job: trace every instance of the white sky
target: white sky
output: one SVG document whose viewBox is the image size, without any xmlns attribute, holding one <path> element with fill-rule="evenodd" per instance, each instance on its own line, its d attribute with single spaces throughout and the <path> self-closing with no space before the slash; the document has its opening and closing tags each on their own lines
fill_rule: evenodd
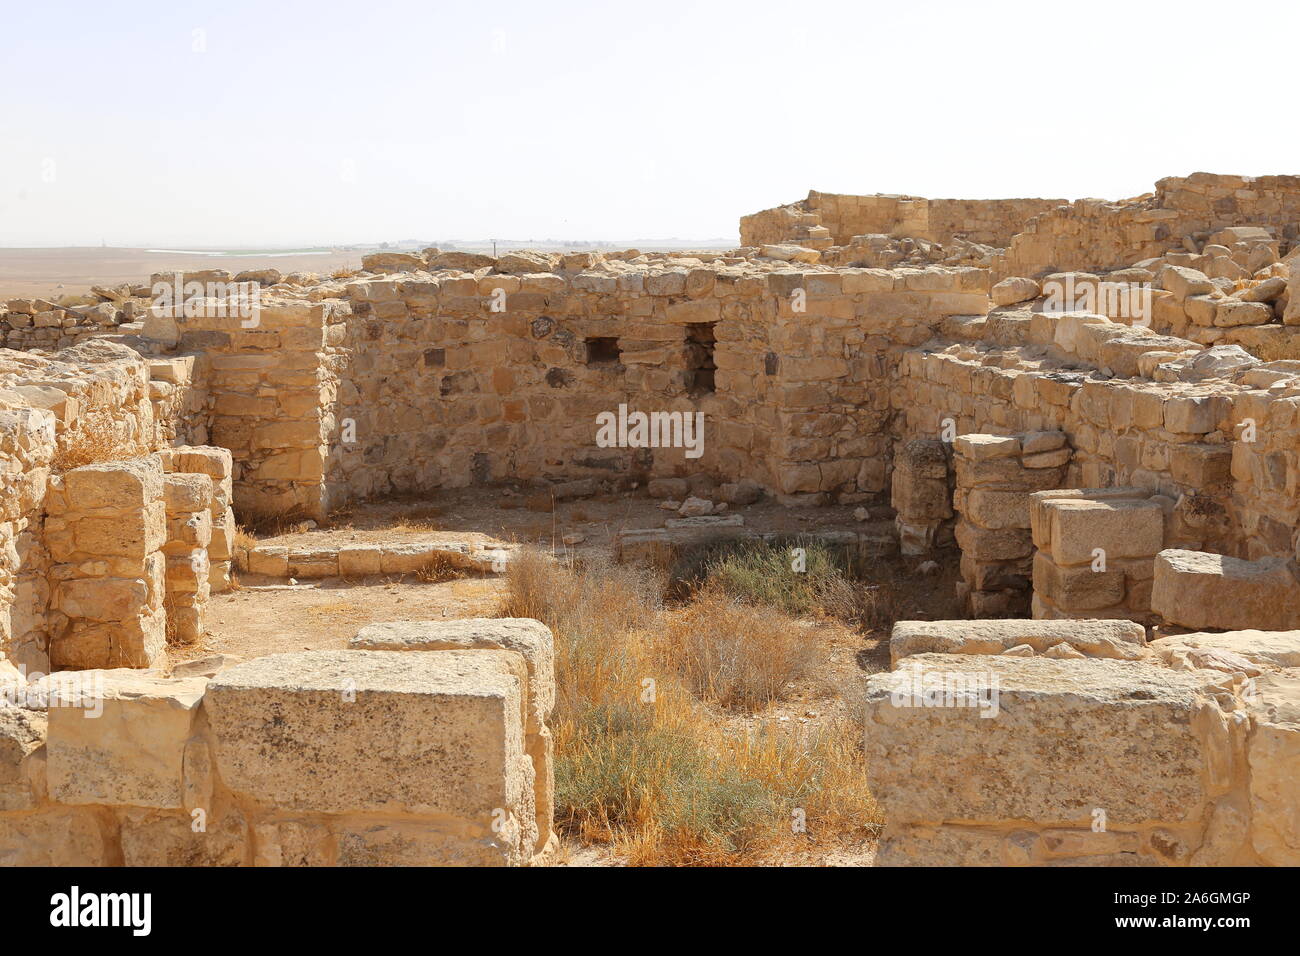
<svg viewBox="0 0 1300 956">
<path fill-rule="evenodd" d="M 1132 196 L 1149 190 L 1156 178 L 1202 170 L 1254 175 L 1300 171 L 1291 44 L 1300 22 L 1296 0 L 1238 5 L 1191 2 L 767 2 L 439 2 L 266 0 L 5 3 L 0 35 L 0 245 L 258 246 L 363 242 L 412 238 L 615 239 L 735 237 L 738 216 L 820 191 L 903 192 L 934 197 Z"/>
</svg>

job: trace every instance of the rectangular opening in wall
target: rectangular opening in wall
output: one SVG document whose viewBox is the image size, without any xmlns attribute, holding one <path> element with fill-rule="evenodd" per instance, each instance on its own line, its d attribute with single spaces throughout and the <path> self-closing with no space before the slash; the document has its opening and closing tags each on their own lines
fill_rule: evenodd
<svg viewBox="0 0 1300 956">
<path fill-rule="evenodd" d="M 622 360 L 617 337 L 595 337 L 585 339 L 586 349 L 586 362 L 587 366 L 608 367 L 618 366 Z"/>
<path fill-rule="evenodd" d="M 694 323 L 686 325 L 686 361 L 688 378 L 687 383 L 688 392 L 693 396 L 713 394 L 715 390 L 715 323 Z"/>
</svg>

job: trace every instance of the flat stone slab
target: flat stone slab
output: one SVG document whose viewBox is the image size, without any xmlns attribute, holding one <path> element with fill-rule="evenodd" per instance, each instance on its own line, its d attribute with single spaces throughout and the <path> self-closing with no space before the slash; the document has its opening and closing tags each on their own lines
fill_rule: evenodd
<svg viewBox="0 0 1300 956">
<path fill-rule="evenodd" d="M 553 708 L 555 691 L 554 656 L 554 638 L 549 628 L 534 619 L 504 618 L 470 618 L 452 620 L 386 622 L 364 626 L 349 642 L 349 649 L 380 651 L 424 651 L 496 649 L 516 652 L 522 656 L 528 668 L 530 709 L 529 732 L 538 732 Z"/>
<path fill-rule="evenodd" d="M 1012 648 L 1027 645 L 1040 654 L 1059 644 L 1065 644 L 1090 657 L 1135 660 L 1145 657 L 1145 630 L 1141 624 L 1125 620 L 1006 620 L 900 621 L 894 625 L 890 641 L 891 667 L 910 655 L 928 653 L 998 655 Z"/>
</svg>

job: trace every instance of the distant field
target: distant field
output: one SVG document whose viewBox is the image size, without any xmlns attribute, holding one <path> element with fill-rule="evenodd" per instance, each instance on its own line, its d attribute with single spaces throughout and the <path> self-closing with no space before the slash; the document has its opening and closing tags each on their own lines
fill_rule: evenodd
<svg viewBox="0 0 1300 956">
<path fill-rule="evenodd" d="M 284 273 L 306 271 L 327 274 L 340 267 L 359 268 L 363 252 L 292 252 L 288 254 L 264 250 L 217 253 L 193 253 L 182 251 L 88 247 L 63 248 L 0 248 L 0 300 L 22 297 L 45 297 L 70 293 L 79 295 L 95 285 L 145 282 L 151 274 L 164 271 L 221 268 L 235 272 L 251 269 L 275 268 Z"/>
</svg>

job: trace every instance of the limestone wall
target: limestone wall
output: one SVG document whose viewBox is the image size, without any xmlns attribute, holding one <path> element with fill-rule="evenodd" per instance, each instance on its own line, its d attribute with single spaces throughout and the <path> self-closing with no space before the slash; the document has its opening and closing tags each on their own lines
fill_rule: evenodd
<svg viewBox="0 0 1300 956">
<path fill-rule="evenodd" d="M 545 724 L 555 695 L 551 633 L 535 620 L 402 624 L 399 633 L 362 641 L 385 649 L 292 653 L 252 660 L 223 671 L 167 679 L 121 670 L 84 671 L 27 684 L 0 669 L 0 690 L 10 702 L 0 709 L 0 865 L 109 866 L 524 865 L 553 849 L 550 734 Z"/>
<path fill-rule="evenodd" d="M 1004 261 L 997 271 L 1000 276 L 1037 276 L 1056 271 L 1099 271 L 1119 269 L 1183 246 L 1184 237 L 1203 243 L 1210 233 L 1232 225 L 1271 227 L 1279 239 L 1294 240 L 1300 215 L 1300 176 L 1245 177 L 1197 173 L 1185 178 L 1172 177 L 1158 181 L 1155 194 L 1116 203 L 1087 198 L 1040 214 L 1027 221 L 1022 232 L 1012 238 Z"/>
<path fill-rule="evenodd" d="M 754 246 L 791 241 L 820 248 L 819 239 L 838 246 L 848 245 L 853 237 L 872 234 L 925 239 L 946 244 L 956 237 L 1005 248 L 1029 219 L 1067 202 L 1059 199 L 1017 199 L 993 200 L 929 199 L 914 196 L 833 194 L 812 190 L 804 201 L 741 217 L 741 246 Z"/>
<path fill-rule="evenodd" d="M 1294 553 L 1294 533 L 1300 512 L 1286 491 L 1300 481 L 1300 462 L 1292 452 L 1300 438 L 1296 413 L 1300 390 L 1289 372 L 1266 387 L 1250 387 L 1249 369 L 1239 379 L 1191 376 L 1192 380 L 1155 381 L 1146 375 L 1175 379 L 1190 366 L 1180 365 L 1166 338 L 1143 334 L 1100 318 L 1027 313 L 1016 315 L 997 314 L 952 328 L 953 335 L 970 336 L 971 342 L 908 351 L 901 364 L 901 381 L 893 393 L 902 437 L 938 438 L 950 421 L 953 434 L 976 432 L 1003 435 L 1050 430 L 1065 431 L 1076 452 L 1066 482 L 1071 487 L 1135 486 L 1165 495 L 1175 503 L 1168 546 L 1209 550 L 1247 558 Z M 1133 378 L 1110 378 L 1117 367 Z"/>
<path fill-rule="evenodd" d="M 600 477 L 625 483 L 704 470 L 725 481 L 748 477 L 783 495 L 874 493 L 885 488 L 891 364 L 904 344 L 924 341 L 947 315 L 985 309 L 987 278 L 980 270 L 753 272 L 697 263 L 649 269 L 607 267 L 570 274 L 429 278 L 418 276 L 356 282 L 347 291 L 353 302 L 338 420 L 355 424 L 355 442 L 338 441 L 331 455 L 329 481 L 354 496 L 513 480 Z M 602 448 L 597 445 L 597 415 L 617 412 L 622 404 L 631 412 L 703 412 L 706 428 L 701 457 L 689 460 L 682 448 Z"/>
</svg>

